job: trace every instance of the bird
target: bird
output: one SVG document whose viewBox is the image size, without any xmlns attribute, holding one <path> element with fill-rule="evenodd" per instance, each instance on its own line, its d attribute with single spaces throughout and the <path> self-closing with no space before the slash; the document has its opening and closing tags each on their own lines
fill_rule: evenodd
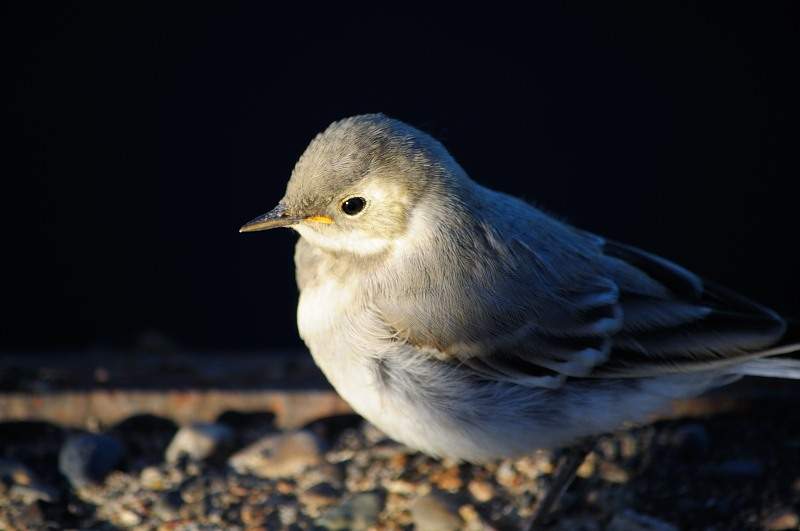
<svg viewBox="0 0 800 531">
<path fill-rule="evenodd" d="M 800 344 L 789 341 L 787 322 L 775 312 L 655 254 L 582 230 L 521 199 L 493 190 L 474 181 L 437 139 L 405 123 L 380 114 L 363 114 L 336 121 L 312 140 L 294 167 L 284 195 L 275 208 L 240 227 L 243 233 L 288 226 L 299 234 L 294 257 L 299 296 L 297 319 L 299 333 L 322 372 L 352 408 L 395 440 L 432 456 L 477 463 L 527 455 L 538 449 L 568 447 L 631 423 L 642 422 L 675 399 L 695 396 L 748 375 L 799 379 L 800 361 L 786 356 L 800 350 Z M 565 468 L 577 469 L 574 458 Z"/>
</svg>

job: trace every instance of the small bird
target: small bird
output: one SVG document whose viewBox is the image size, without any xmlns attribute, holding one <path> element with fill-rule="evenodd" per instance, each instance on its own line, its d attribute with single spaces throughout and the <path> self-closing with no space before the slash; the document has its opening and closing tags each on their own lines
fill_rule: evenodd
<svg viewBox="0 0 800 531">
<path fill-rule="evenodd" d="M 800 350 L 800 345 L 785 342 L 786 322 L 772 311 L 730 291 L 709 283 L 666 259 L 570 226 L 525 202 L 475 183 L 436 139 L 402 122 L 377 113 L 338 120 L 314 138 L 294 168 L 284 196 L 274 209 L 242 226 L 241 233 L 288 226 L 301 234 L 295 249 L 296 277 L 300 292 L 297 316 L 299 331 L 314 359 L 339 394 L 360 414 L 395 439 L 428 454 L 477 463 L 532 453 L 534 449 L 560 447 L 616 429 L 624 422 L 641 421 L 676 398 L 693 396 L 746 375 L 800 378 L 800 361 L 781 356 Z"/>
</svg>

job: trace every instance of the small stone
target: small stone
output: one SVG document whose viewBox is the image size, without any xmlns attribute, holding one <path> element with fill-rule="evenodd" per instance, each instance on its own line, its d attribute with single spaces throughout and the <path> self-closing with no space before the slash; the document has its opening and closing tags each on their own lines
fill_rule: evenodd
<svg viewBox="0 0 800 531">
<path fill-rule="evenodd" d="M 390 469 L 398 473 L 404 471 L 408 461 L 408 457 L 406 453 L 397 452 L 392 455 L 389 459 L 387 464 Z"/>
<path fill-rule="evenodd" d="M 354 529 L 365 529 L 372 526 L 376 523 L 383 504 L 383 498 L 375 493 L 363 493 L 356 496 L 350 500 L 350 505 L 352 509 L 352 521 Z"/>
<path fill-rule="evenodd" d="M 494 495 L 494 488 L 490 482 L 478 480 L 471 480 L 468 485 L 468 489 L 473 498 L 477 501 L 482 503 L 491 500 Z"/>
<path fill-rule="evenodd" d="M 64 443 L 59 454 L 59 469 L 67 478 L 72 486 L 77 489 L 95 483 L 102 482 L 106 476 L 120 461 L 124 454 L 123 445 L 116 439 L 107 435 L 86 433 L 71 436 Z"/>
<path fill-rule="evenodd" d="M 523 481 L 519 474 L 515 471 L 511 462 L 506 460 L 501 463 L 496 472 L 496 479 L 499 484 L 513 492 L 515 489 L 519 488 Z"/>
<path fill-rule="evenodd" d="M 121 507 L 115 512 L 113 516 L 113 520 L 115 524 L 124 527 L 133 527 L 139 525 L 141 522 L 141 517 L 135 512 L 125 508 Z"/>
<path fill-rule="evenodd" d="M 8 495 L 13 499 L 21 500 L 23 503 L 28 504 L 38 501 L 53 502 L 59 498 L 59 493 L 57 489 L 41 482 L 34 473 L 34 472 L 22 463 L 11 459 L 4 459 L 0 458 L 0 487 L 4 488 L 9 488 Z"/>
<path fill-rule="evenodd" d="M 301 489 L 306 489 L 320 483 L 328 483 L 337 488 L 342 488 L 344 475 L 342 468 L 330 463 L 325 462 L 308 469 L 298 478 L 298 487 Z"/>
<path fill-rule="evenodd" d="M 362 432 L 365 438 L 367 443 L 371 446 L 383 440 L 387 439 L 386 434 L 374 425 L 368 422 L 364 422 L 362 426 Z"/>
<path fill-rule="evenodd" d="M 268 516 L 272 513 L 272 509 L 264 505 L 258 504 L 244 504 L 240 511 L 240 517 L 242 521 L 248 528 L 259 527 L 264 525 Z"/>
<path fill-rule="evenodd" d="M 166 480 L 164 476 L 158 468 L 154 466 L 150 466 L 144 468 L 140 473 L 140 484 L 146 489 L 156 491 L 160 491 L 166 489 Z"/>
<path fill-rule="evenodd" d="M 407 495 L 416 493 L 418 489 L 418 484 L 407 480 L 398 479 L 394 480 L 388 480 L 383 482 L 382 485 L 388 492 Z"/>
<path fill-rule="evenodd" d="M 191 459 L 199 461 L 212 458 L 222 453 L 231 446 L 234 438 L 233 431 L 226 425 L 210 423 L 195 423 L 180 428 L 171 441 L 165 453 L 166 462 L 175 463 L 185 454 Z"/>
<path fill-rule="evenodd" d="M 289 481 L 281 480 L 276 483 L 275 487 L 278 492 L 285 495 L 293 494 L 295 490 L 295 485 Z"/>
<path fill-rule="evenodd" d="M 298 513 L 299 513 L 297 505 L 291 505 L 283 504 L 278 507 L 278 512 L 279 518 L 281 522 L 284 526 L 289 526 L 293 524 L 297 521 Z"/>
<path fill-rule="evenodd" d="M 630 510 L 626 510 L 621 513 L 615 515 L 607 527 L 605 531 L 678 531 L 678 528 L 668 523 L 650 516 L 640 514 Z"/>
<path fill-rule="evenodd" d="M 319 514 L 320 508 L 336 503 L 341 496 L 341 492 L 328 483 L 321 483 L 302 491 L 299 496 L 300 501 L 311 515 L 315 516 Z"/>
<path fill-rule="evenodd" d="M 415 527 L 416 531 L 456 531 L 463 528 L 464 522 L 457 512 L 457 509 L 451 501 L 440 495 L 436 494 L 431 494 L 418 498 L 412 503 L 410 509 Z"/>
<path fill-rule="evenodd" d="M 475 523 L 480 522 L 480 516 L 474 506 L 469 504 L 462 505 L 458 510 L 458 513 L 462 519 L 468 526 Z"/>
<path fill-rule="evenodd" d="M 552 461 L 553 457 L 549 451 L 539 450 L 533 455 L 516 460 L 515 464 L 515 468 L 520 472 L 529 478 L 535 479 L 543 475 L 552 474 L 554 470 Z"/>
<path fill-rule="evenodd" d="M 315 524 L 333 531 L 353 530 L 358 531 L 367 530 L 376 524 L 383 504 L 382 497 L 375 492 L 359 494 L 347 500 L 339 506 L 328 509 L 316 520 Z"/>
<path fill-rule="evenodd" d="M 800 518 L 797 513 L 790 510 L 783 510 L 775 513 L 768 517 L 763 524 L 764 529 L 771 531 L 784 531 L 796 529 L 800 526 Z"/>
<path fill-rule="evenodd" d="M 288 477 L 297 475 L 307 468 L 322 462 L 321 444 L 317 437 L 310 432 L 301 430 L 292 432 L 269 435 L 264 437 L 233 455 L 228 462 L 235 471 L 241 474 L 252 474 L 259 477 L 268 478 Z"/>
<path fill-rule="evenodd" d="M 206 495 L 206 488 L 204 482 L 198 478 L 196 479 L 188 480 L 181 488 L 180 494 L 183 501 L 188 504 L 197 503 L 204 499 Z"/>
<path fill-rule="evenodd" d="M 604 461 L 599 464 L 598 471 L 600 477 L 607 482 L 620 484 L 628 482 L 629 478 L 628 472 L 619 466 L 611 462 Z"/>
<path fill-rule="evenodd" d="M 618 452 L 617 441 L 610 437 L 601 437 L 596 443 L 595 448 L 604 460 L 613 460 L 617 458 Z"/>
<path fill-rule="evenodd" d="M 11 527 L 13 529 L 45 529 L 45 519 L 39 504 L 33 503 L 22 507 L 15 516 L 14 521 L 15 526 Z"/>
<path fill-rule="evenodd" d="M 576 473 L 577 476 L 585 479 L 590 477 L 594 475 L 596 469 L 597 459 L 597 454 L 594 452 L 590 452 L 586 457 L 579 467 Z"/>
<path fill-rule="evenodd" d="M 462 481 L 460 477 L 460 469 L 456 466 L 451 466 L 432 475 L 431 480 L 436 486 L 445 491 L 449 491 L 453 492 L 459 490 L 462 486 Z"/>
<path fill-rule="evenodd" d="M 390 515 L 392 520 L 401 525 L 411 525 L 410 514 L 407 510 L 410 502 L 409 498 L 403 495 L 391 493 L 388 493 L 386 497 L 385 506 L 385 514 Z"/>
<path fill-rule="evenodd" d="M 57 490 L 37 482 L 29 485 L 13 485 L 10 490 L 9 494 L 12 499 L 18 499 L 27 504 L 33 503 L 37 501 L 42 501 L 51 503 L 59 498 L 59 494 Z"/>
<path fill-rule="evenodd" d="M 638 449 L 638 442 L 636 438 L 629 433 L 623 433 L 619 435 L 620 451 L 622 457 L 626 459 L 630 459 L 636 456 Z"/>
<path fill-rule="evenodd" d="M 6 459 L 0 458 L 0 480 L 4 480 L 16 485 L 29 485 L 35 482 L 35 477 L 32 471 L 22 463 L 11 459 Z"/>
<path fill-rule="evenodd" d="M 153 507 L 153 512 L 158 519 L 164 521 L 170 521 L 178 519 L 180 510 L 184 504 L 180 491 L 176 490 L 171 490 L 162 494 L 156 501 Z"/>
</svg>

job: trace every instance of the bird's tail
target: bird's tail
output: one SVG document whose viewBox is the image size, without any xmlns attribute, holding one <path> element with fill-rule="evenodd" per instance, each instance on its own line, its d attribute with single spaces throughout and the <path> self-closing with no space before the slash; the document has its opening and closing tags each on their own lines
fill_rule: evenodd
<svg viewBox="0 0 800 531">
<path fill-rule="evenodd" d="M 759 353 L 757 359 L 752 359 L 734 367 L 735 373 L 741 375 L 791 379 L 800 379 L 800 327 L 796 321 L 789 323 L 789 330 L 784 337 L 784 343 Z"/>
<path fill-rule="evenodd" d="M 740 365 L 734 367 L 735 373 L 741 375 L 789 379 L 800 379 L 800 359 L 779 357 L 775 358 L 763 358 L 748 361 Z M 796 350 L 800 350 L 800 345 L 794 345 Z"/>
</svg>

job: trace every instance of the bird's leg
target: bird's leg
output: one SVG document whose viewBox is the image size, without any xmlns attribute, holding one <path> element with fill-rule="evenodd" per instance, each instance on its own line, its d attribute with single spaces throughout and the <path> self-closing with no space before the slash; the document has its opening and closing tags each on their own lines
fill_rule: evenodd
<svg viewBox="0 0 800 531">
<path fill-rule="evenodd" d="M 539 530 L 551 511 L 560 499 L 573 480 L 578 469 L 595 446 L 594 438 L 569 448 L 559 460 L 554 473 L 553 481 L 542 498 L 538 501 L 533 514 L 527 527 L 528 531 Z"/>
</svg>

